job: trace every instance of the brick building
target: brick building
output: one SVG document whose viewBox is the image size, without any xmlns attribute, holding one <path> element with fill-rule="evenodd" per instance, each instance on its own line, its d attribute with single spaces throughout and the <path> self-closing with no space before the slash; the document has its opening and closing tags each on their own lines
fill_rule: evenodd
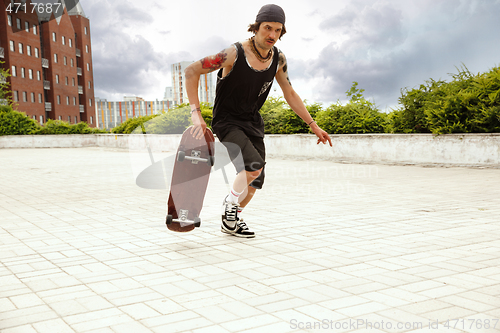
<svg viewBox="0 0 500 333">
<path fill-rule="evenodd" d="M 84 120 L 91 126 L 96 126 L 95 115 L 94 88 L 91 49 L 90 25 L 79 2 L 72 8 L 67 8 L 63 0 L 58 1 L 58 6 L 49 7 L 45 4 L 36 5 L 29 0 L 0 0 L 0 60 L 5 62 L 2 67 L 9 69 L 11 75 L 8 79 L 13 101 L 17 102 L 17 110 L 24 112 L 29 116 L 43 123 L 48 119 L 63 120 L 74 124 Z M 14 5 L 21 2 L 22 6 Z"/>
</svg>

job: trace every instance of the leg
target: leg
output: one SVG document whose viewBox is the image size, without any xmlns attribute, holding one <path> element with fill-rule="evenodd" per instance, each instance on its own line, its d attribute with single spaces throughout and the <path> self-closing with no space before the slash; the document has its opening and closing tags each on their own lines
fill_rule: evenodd
<svg viewBox="0 0 500 333">
<path fill-rule="evenodd" d="M 249 186 L 252 182 L 260 176 L 262 169 L 258 169 L 260 170 L 252 171 L 242 171 L 238 173 L 233 184 L 233 189 L 239 193 L 243 193 L 242 194 L 240 198 L 240 205 L 244 198 L 248 189 L 251 188 L 255 190 L 256 189 L 251 186 Z M 252 193 L 252 194 L 256 191 L 253 191 Z"/>
<path fill-rule="evenodd" d="M 243 208 L 250 202 L 254 195 L 257 189 L 251 186 L 248 186 L 243 195 L 242 194 L 243 199 L 240 203 L 240 207 Z"/>
</svg>

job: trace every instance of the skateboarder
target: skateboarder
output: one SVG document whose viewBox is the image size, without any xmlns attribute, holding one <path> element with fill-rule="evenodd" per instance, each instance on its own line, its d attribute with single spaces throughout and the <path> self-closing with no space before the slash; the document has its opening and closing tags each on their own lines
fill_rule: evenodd
<svg viewBox="0 0 500 333">
<path fill-rule="evenodd" d="M 215 102 L 214 103 L 212 127 L 218 138 L 227 148 L 232 160 L 236 160 L 236 156 L 241 153 L 244 165 L 235 164 L 237 174 L 231 190 L 223 202 L 221 231 L 238 237 L 255 237 L 255 233 L 251 231 L 240 216 L 241 212 L 251 200 L 257 189 L 261 189 L 264 181 L 265 150 L 264 141 L 264 123 L 259 111 L 268 96 L 274 79 L 279 83 L 285 99 L 292 109 L 311 129 L 318 137 L 318 144 L 328 142 L 332 145 L 329 135 L 316 124 L 299 96 L 293 89 L 289 80 L 285 55 L 273 45 L 285 34 L 285 14 L 282 8 L 276 5 L 270 4 L 262 7 L 256 17 L 255 23 L 250 25 L 248 31 L 254 34 L 250 39 L 232 45 L 215 55 L 208 56 L 188 66 L 185 71 L 187 92 L 191 107 L 191 118 L 194 125 L 191 133 L 198 138 L 203 137 L 206 126 L 200 112 L 198 93 L 198 87 L 200 75 L 218 70 Z"/>
</svg>

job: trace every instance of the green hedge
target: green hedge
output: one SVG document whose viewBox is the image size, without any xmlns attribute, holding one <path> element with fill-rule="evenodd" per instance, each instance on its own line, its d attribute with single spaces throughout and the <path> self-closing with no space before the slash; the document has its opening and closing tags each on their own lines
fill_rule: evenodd
<svg viewBox="0 0 500 333">
<path fill-rule="evenodd" d="M 496 67 L 485 73 L 473 75 L 464 65 L 457 74 L 452 75 L 452 82 L 429 80 L 418 88 L 402 90 L 402 96 L 398 99 L 401 106 L 389 115 L 391 123 L 390 132 L 397 133 L 415 133 L 430 132 L 435 134 L 458 133 L 485 133 L 500 132 L 500 68 Z"/>
<path fill-rule="evenodd" d="M 108 131 L 102 129 L 96 128 L 91 128 L 86 122 L 82 122 L 75 124 L 71 124 L 65 121 L 49 119 L 43 126 L 39 126 L 38 130 L 35 134 L 89 134 L 104 133 L 108 133 Z"/>
<path fill-rule="evenodd" d="M 27 117 L 25 113 L 20 112 L 13 110 L 12 105 L 0 105 L 0 135 L 24 135 L 37 134 L 40 128 L 40 126 L 34 119 Z"/>
</svg>

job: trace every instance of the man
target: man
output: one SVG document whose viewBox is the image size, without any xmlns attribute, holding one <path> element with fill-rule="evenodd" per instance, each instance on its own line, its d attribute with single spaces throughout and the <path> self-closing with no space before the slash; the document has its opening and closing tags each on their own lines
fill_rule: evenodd
<svg viewBox="0 0 500 333">
<path fill-rule="evenodd" d="M 285 34 L 285 14 L 281 7 L 271 4 L 261 7 L 254 24 L 249 25 L 249 32 L 253 32 L 254 36 L 242 42 L 238 42 L 223 50 L 218 54 L 206 57 L 188 66 L 185 71 L 186 81 L 186 89 L 191 106 L 191 116 L 193 124 L 192 135 L 198 138 L 203 138 L 206 126 L 200 111 L 198 93 L 199 76 L 219 69 L 213 113 L 212 129 L 222 143 L 226 146 L 233 162 L 240 153 L 243 158 L 244 165 L 235 164 L 237 175 L 230 192 L 223 202 L 222 221 L 221 231 L 238 237 L 256 237 L 240 216 L 241 212 L 251 200 L 257 189 L 261 189 L 264 181 L 265 150 L 264 141 L 264 124 L 259 112 L 267 97 L 274 79 L 279 83 L 285 99 L 294 112 L 305 122 L 318 137 L 318 144 L 328 142 L 332 146 L 331 140 L 327 133 L 318 127 L 307 110 L 302 100 L 292 87 L 287 72 L 287 62 L 284 54 L 273 45 Z"/>
</svg>

